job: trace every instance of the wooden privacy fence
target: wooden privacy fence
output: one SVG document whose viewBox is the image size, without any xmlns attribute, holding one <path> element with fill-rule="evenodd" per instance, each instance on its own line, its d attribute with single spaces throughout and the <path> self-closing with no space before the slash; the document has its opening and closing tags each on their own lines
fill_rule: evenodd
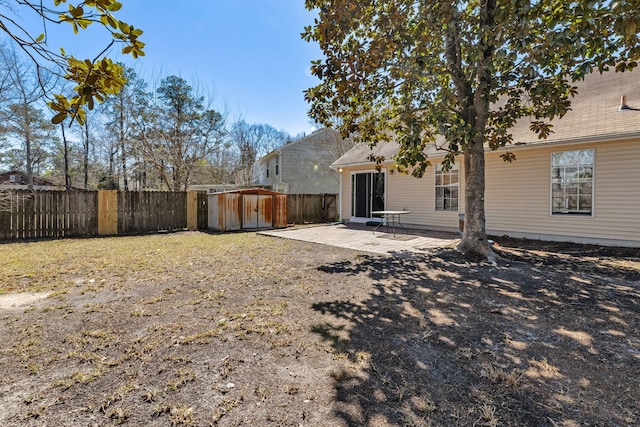
<svg viewBox="0 0 640 427">
<path fill-rule="evenodd" d="M 207 227 L 207 195 L 194 192 L 128 192 L 112 190 L 84 191 L 0 190 L 0 240 L 17 239 L 59 237 L 78 237 L 98 235 L 110 235 L 155 232 L 163 230 L 201 229 Z"/>
<path fill-rule="evenodd" d="M 0 190 L 0 239 L 17 239 L 85 236 L 98 234 L 98 214 L 97 192 L 83 191 L 40 191 L 18 190 Z"/>
<path fill-rule="evenodd" d="M 338 194 L 287 194 L 287 219 L 290 224 L 334 222 L 337 218 Z"/>
<path fill-rule="evenodd" d="M 196 201 L 197 221 L 196 228 L 199 230 L 206 229 L 208 226 L 208 194 L 204 192 L 198 192 Z"/>
<path fill-rule="evenodd" d="M 0 240 L 39 238 L 74 237 L 144 233 L 166 230 L 206 229 L 208 225 L 208 194 L 200 192 L 128 192 L 113 190 L 88 191 L 0 190 Z M 338 196 L 334 194 L 288 194 L 287 199 L 287 222 L 291 224 L 333 222 L 337 219 Z"/>
<path fill-rule="evenodd" d="M 127 234 L 165 230 L 179 230 L 187 228 L 187 192 L 119 192 L 117 196 L 117 234 Z"/>
</svg>

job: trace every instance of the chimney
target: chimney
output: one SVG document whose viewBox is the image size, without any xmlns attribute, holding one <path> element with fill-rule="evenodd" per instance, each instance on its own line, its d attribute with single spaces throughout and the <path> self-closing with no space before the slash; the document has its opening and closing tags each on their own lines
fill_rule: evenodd
<svg viewBox="0 0 640 427">
<path fill-rule="evenodd" d="M 631 109 L 630 108 L 626 102 L 626 96 L 622 94 L 620 104 L 619 111 L 627 110 Z"/>
</svg>

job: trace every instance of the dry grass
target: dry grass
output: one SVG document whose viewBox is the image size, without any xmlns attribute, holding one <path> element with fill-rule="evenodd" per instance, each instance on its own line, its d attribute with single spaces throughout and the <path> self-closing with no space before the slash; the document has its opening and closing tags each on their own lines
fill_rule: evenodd
<svg viewBox="0 0 640 427">
<path fill-rule="evenodd" d="M 487 266 L 471 264 L 452 251 L 444 251 L 427 258 L 379 258 L 340 249 L 246 234 L 177 233 L 162 235 L 3 244 L 0 254 L 0 296 L 46 292 L 49 296 L 0 309 L 0 424 L 4 426 L 80 425 L 179 426 L 222 425 L 326 426 L 367 425 L 477 425 L 633 425 L 640 420 L 638 370 L 640 363 L 637 262 L 608 256 L 594 261 L 594 253 L 567 268 L 568 256 L 560 254 L 541 269 L 541 254 L 513 248 L 515 265 Z"/>
</svg>

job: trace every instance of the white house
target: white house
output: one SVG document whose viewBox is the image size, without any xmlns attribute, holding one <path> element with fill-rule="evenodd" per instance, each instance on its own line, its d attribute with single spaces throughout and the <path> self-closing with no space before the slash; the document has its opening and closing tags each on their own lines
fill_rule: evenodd
<svg viewBox="0 0 640 427">
<path fill-rule="evenodd" d="M 546 139 L 541 139 L 529 129 L 529 122 L 523 119 L 513 128 L 514 144 L 497 151 L 486 150 L 486 187 L 485 200 L 487 232 L 491 235 L 505 235 L 546 240 L 630 246 L 640 246 L 640 71 L 635 72 L 594 74 L 577 83 L 579 93 L 572 101 L 572 109 L 561 119 L 552 121 L 553 133 Z M 390 142 L 377 145 L 373 150 L 386 158 L 379 173 L 368 159 L 371 149 L 363 144 L 358 145 L 334 162 L 331 166 L 341 174 L 341 218 L 346 222 L 366 222 L 375 210 L 407 210 L 412 213 L 403 216 L 402 221 L 414 227 L 457 231 L 459 214 L 464 214 L 464 169 L 461 158 L 452 170 L 443 172 L 439 164 L 445 155 L 433 146 L 429 147 L 428 154 L 435 166 L 429 169 L 421 180 L 398 172 L 392 159 L 399 145 Z M 499 156 L 506 150 L 513 152 L 518 159 L 512 163 L 505 163 Z"/>
</svg>

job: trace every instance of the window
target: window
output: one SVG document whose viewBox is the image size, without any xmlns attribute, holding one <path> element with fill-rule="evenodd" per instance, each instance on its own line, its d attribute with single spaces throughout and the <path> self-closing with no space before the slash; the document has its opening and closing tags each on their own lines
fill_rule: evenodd
<svg viewBox="0 0 640 427">
<path fill-rule="evenodd" d="M 459 178 L 459 169 L 458 165 L 453 165 L 452 170 L 444 171 L 441 164 L 437 164 L 435 170 L 435 205 L 437 211 L 458 211 Z"/>
<path fill-rule="evenodd" d="M 279 174 L 279 156 L 276 157 L 275 170 L 275 175 L 278 176 Z"/>
<path fill-rule="evenodd" d="M 552 214 L 582 214 L 591 215 L 593 203 L 593 181 L 594 149 L 586 149 L 556 153 L 552 153 L 551 168 L 552 203 Z"/>
</svg>

